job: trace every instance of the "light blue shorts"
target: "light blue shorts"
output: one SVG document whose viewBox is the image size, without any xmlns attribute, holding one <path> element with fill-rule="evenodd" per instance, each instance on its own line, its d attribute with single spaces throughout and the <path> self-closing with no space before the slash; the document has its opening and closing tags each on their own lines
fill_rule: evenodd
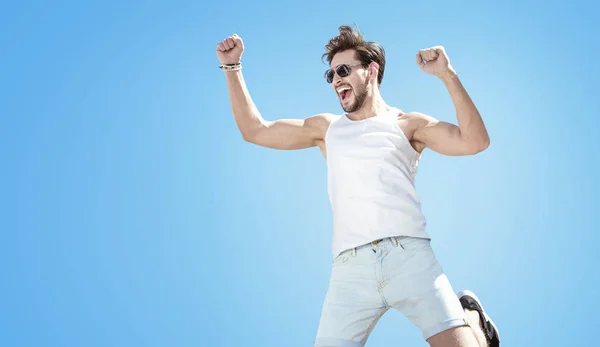
<svg viewBox="0 0 600 347">
<path fill-rule="evenodd" d="M 371 243 L 342 253 L 334 259 L 329 287 L 325 299 L 314 347 L 363 347 L 380 317 L 389 309 L 393 308 L 404 314 L 422 333 L 425 339 L 450 328 L 468 325 L 466 316 L 456 295 L 434 254 L 429 239 L 405 237 L 397 237 L 382 240 L 375 245 Z"/>
</svg>

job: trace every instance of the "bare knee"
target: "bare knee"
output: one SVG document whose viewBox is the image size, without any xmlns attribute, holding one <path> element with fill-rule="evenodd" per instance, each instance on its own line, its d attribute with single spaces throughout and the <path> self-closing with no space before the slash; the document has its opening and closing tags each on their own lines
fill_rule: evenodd
<svg viewBox="0 0 600 347">
<path fill-rule="evenodd" d="M 427 341 L 431 347 L 478 347 L 480 346 L 469 326 L 462 326 L 460 327 L 455 327 L 439 333 L 431 337 Z"/>
<path fill-rule="evenodd" d="M 487 346 L 487 340 L 483 331 L 480 319 L 479 312 L 465 309 L 465 313 L 469 322 L 470 326 L 475 337 L 478 342 L 479 346 Z"/>
</svg>

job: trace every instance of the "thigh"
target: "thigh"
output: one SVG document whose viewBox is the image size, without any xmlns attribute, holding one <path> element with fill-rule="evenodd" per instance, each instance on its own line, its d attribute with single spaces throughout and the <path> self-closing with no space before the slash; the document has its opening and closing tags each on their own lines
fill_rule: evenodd
<svg viewBox="0 0 600 347">
<path fill-rule="evenodd" d="M 375 325 L 387 309 L 384 304 L 374 274 L 374 265 L 368 253 L 359 251 L 354 255 L 349 252 L 343 253 L 334 261 L 330 283 L 325 299 L 314 346 L 319 347 L 363 347 Z"/>
<path fill-rule="evenodd" d="M 435 335 L 453 328 L 464 326 L 468 324 L 464 311 L 451 285 L 435 255 L 428 239 L 410 238 L 401 238 L 399 246 L 392 251 L 388 257 L 386 267 L 389 279 L 385 294 L 391 306 L 401 312 L 415 325 L 420 329 L 425 340 Z"/>
</svg>

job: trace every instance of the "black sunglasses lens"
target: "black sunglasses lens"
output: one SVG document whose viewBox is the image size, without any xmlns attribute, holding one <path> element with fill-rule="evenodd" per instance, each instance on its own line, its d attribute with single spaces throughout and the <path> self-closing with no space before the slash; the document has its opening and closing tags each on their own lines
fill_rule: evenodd
<svg viewBox="0 0 600 347">
<path fill-rule="evenodd" d="M 349 75 L 350 71 L 350 67 L 348 65 L 344 64 L 339 66 L 338 67 L 336 70 L 337 74 L 341 77 L 345 77 Z"/>
<path fill-rule="evenodd" d="M 342 64 L 337 67 L 335 71 L 340 77 L 347 77 L 350 73 L 350 66 L 346 64 Z M 335 74 L 333 69 L 326 70 L 325 77 L 328 83 L 332 83 Z"/>
<path fill-rule="evenodd" d="M 325 75 L 327 83 L 332 83 L 334 76 L 334 71 L 331 69 L 330 69 L 326 71 Z"/>
</svg>

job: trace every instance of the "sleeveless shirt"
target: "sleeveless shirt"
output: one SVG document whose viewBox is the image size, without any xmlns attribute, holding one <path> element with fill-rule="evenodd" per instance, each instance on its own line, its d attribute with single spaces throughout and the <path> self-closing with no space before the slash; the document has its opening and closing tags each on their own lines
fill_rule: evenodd
<svg viewBox="0 0 600 347">
<path fill-rule="evenodd" d="M 328 194 L 332 209 L 333 225 L 332 251 L 334 258 L 345 250 L 357 247 L 379 239 L 397 236 L 429 237 L 425 230 L 426 222 L 415 186 L 415 178 L 420 157 L 419 153 L 411 146 L 407 137 L 398 125 L 397 117 L 400 113 L 399 109 L 393 108 L 388 112 L 363 120 L 353 121 L 345 114 L 334 118 L 328 127 L 325 138 L 327 158 L 327 172 Z"/>
</svg>

